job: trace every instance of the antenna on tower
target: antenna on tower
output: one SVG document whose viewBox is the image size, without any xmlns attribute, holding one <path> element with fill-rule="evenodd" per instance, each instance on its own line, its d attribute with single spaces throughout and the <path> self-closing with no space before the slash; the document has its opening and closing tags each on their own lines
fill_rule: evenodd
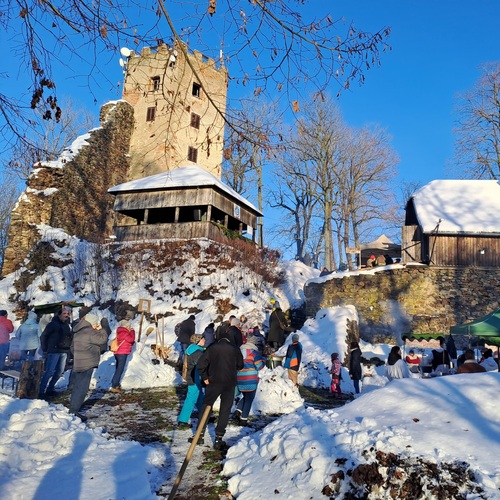
<svg viewBox="0 0 500 500">
<path fill-rule="evenodd" d="M 128 59 L 130 56 L 132 51 L 126 47 L 122 47 L 120 50 L 120 53 L 122 57 L 118 60 L 120 65 L 123 69 L 123 74 L 125 75 L 126 74 Z"/>
</svg>

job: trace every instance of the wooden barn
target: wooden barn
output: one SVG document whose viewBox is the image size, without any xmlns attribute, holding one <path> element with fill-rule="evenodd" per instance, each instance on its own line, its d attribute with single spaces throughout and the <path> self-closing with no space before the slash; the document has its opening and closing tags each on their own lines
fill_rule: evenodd
<svg viewBox="0 0 500 500">
<path fill-rule="evenodd" d="M 259 210 L 244 198 L 207 171 L 197 166 L 193 165 L 135 180 L 109 188 L 108 192 L 116 197 L 114 202 L 115 220 L 113 231 L 117 241 L 131 241 L 149 239 L 178 238 L 186 239 L 207 237 L 214 238 L 226 229 L 247 237 L 254 242 L 256 237 L 257 219 L 263 215 Z"/>
<path fill-rule="evenodd" d="M 405 224 L 402 233 L 402 263 L 417 262 L 435 266 L 478 267 L 500 268 L 500 182 L 495 180 L 435 180 L 416 191 L 406 204 Z"/>
</svg>

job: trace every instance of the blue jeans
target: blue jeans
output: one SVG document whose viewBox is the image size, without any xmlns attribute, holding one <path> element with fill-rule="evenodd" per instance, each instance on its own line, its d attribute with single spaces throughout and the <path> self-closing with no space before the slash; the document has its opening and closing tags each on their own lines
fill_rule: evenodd
<svg viewBox="0 0 500 500">
<path fill-rule="evenodd" d="M 238 402 L 237 409 L 241 411 L 241 418 L 246 419 L 248 418 L 251 408 L 251 407 L 256 395 L 256 390 L 254 391 L 249 391 L 241 392 L 243 398 Z"/>
<path fill-rule="evenodd" d="M 45 365 L 45 371 L 40 384 L 40 394 L 44 394 L 45 392 L 49 392 L 54 391 L 54 388 L 61 375 L 63 374 L 66 362 L 67 357 L 67 353 L 49 353 L 46 360 Z"/>
<path fill-rule="evenodd" d="M 0 344 L 0 369 L 4 369 L 5 367 L 5 362 L 9 349 L 9 343 L 4 343 Z"/>
<path fill-rule="evenodd" d="M 354 379 L 352 379 L 356 395 L 360 393 L 360 389 L 359 382 L 361 381 Z"/>
<path fill-rule="evenodd" d="M 119 386 L 121 378 L 125 368 L 126 362 L 129 354 L 115 354 L 114 356 L 116 361 L 115 372 L 112 379 L 111 386 L 115 388 Z"/>
<path fill-rule="evenodd" d="M 202 405 L 204 394 L 202 390 L 201 385 L 199 385 L 195 384 L 189 385 L 186 397 L 177 422 L 188 423 L 195 405 L 200 413 Z M 201 419 L 201 412 L 200 416 Z"/>
</svg>

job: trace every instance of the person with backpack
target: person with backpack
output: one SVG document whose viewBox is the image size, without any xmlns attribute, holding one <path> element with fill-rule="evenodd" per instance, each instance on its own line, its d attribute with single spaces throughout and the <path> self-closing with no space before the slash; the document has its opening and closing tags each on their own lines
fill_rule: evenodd
<svg viewBox="0 0 500 500">
<path fill-rule="evenodd" d="M 64 371 L 72 341 L 72 333 L 70 325 L 70 313 L 67 309 L 61 308 L 55 314 L 42 333 L 40 340 L 41 347 L 44 354 L 45 362 L 45 371 L 40 383 L 39 398 L 50 397 L 56 394 L 54 389 L 57 382 Z"/>
<path fill-rule="evenodd" d="M 124 371 L 128 356 L 129 356 L 135 343 L 135 332 L 132 328 L 130 322 L 127 320 L 122 320 L 118 328 L 116 333 L 117 349 L 113 352 L 115 359 L 115 370 L 109 391 L 113 393 L 121 393 L 125 392 L 121 388 L 120 382 Z"/>
<path fill-rule="evenodd" d="M 269 332 L 267 338 L 268 343 L 272 349 L 277 350 L 285 343 L 285 332 L 295 332 L 295 329 L 288 327 L 287 321 L 284 313 L 280 306 L 279 302 L 276 301 L 274 304 L 275 307 L 273 311 L 270 316 L 269 323 Z"/>
<path fill-rule="evenodd" d="M 228 319 L 223 321 L 220 323 L 215 331 L 215 336 L 214 334 L 215 341 L 217 341 L 224 336 L 227 332 L 231 325 L 231 321 L 237 316 L 231 315 Z"/>
<path fill-rule="evenodd" d="M 288 371 L 288 375 L 289 379 L 293 382 L 296 387 L 298 387 L 298 372 L 300 367 L 302 352 L 302 346 L 299 340 L 299 335 L 295 333 L 292 336 L 292 343 L 288 346 L 285 358 L 284 366 Z"/>
<path fill-rule="evenodd" d="M 201 356 L 205 350 L 204 345 L 206 340 L 199 335 L 192 335 L 190 342 L 191 342 L 185 352 L 182 375 L 188 386 L 187 395 L 177 421 L 177 428 L 180 430 L 186 430 L 191 428 L 189 421 L 195 406 L 200 414 L 204 396 L 204 393 L 200 376 L 197 368 L 197 364 Z"/>
<path fill-rule="evenodd" d="M 239 401 L 236 409 L 232 418 L 240 425 L 245 427 L 248 423 L 248 418 L 252 404 L 255 398 L 259 381 L 259 377 L 258 372 L 265 367 L 265 359 L 258 350 L 257 346 L 252 343 L 252 337 L 249 337 L 246 343 L 241 346 L 241 350 L 244 364 L 243 369 L 237 372 L 237 388 L 243 397 Z"/>
</svg>

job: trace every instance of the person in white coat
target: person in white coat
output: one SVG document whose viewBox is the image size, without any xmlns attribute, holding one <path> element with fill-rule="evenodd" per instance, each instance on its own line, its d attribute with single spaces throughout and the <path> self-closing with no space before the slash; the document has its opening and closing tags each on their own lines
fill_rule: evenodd
<svg viewBox="0 0 500 500">
<path fill-rule="evenodd" d="M 19 348 L 21 352 L 21 360 L 27 360 L 31 361 L 34 360 L 35 354 L 40 345 L 40 334 L 38 326 L 37 315 L 34 311 L 29 311 L 26 320 L 21 325 L 16 332 L 15 336 L 19 341 Z"/>
<path fill-rule="evenodd" d="M 492 349 L 486 349 L 483 353 L 483 359 L 480 363 L 486 370 L 487 371 L 499 371 L 499 366 L 497 362 L 494 358 Z"/>
<path fill-rule="evenodd" d="M 399 346 L 393 346 L 389 355 L 386 367 L 386 375 L 389 380 L 390 381 L 394 379 L 410 378 L 411 377 L 409 369 L 405 361 L 402 360 L 401 353 Z"/>
</svg>

